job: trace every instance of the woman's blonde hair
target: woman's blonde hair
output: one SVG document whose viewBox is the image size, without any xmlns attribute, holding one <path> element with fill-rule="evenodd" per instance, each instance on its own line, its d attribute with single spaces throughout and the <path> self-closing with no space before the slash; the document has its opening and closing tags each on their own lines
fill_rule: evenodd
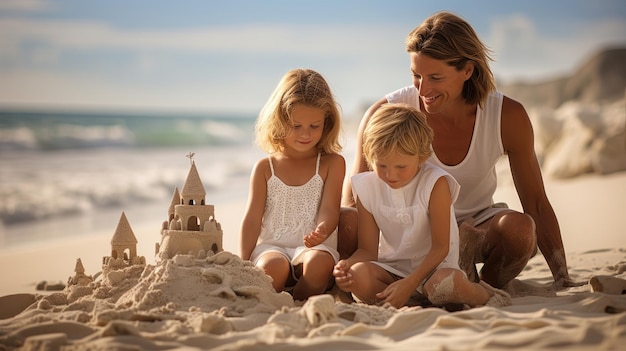
<svg viewBox="0 0 626 351">
<path fill-rule="evenodd" d="M 316 71 L 309 69 L 293 69 L 285 74 L 260 112 L 255 126 L 256 142 L 261 149 L 269 153 L 284 150 L 284 140 L 291 129 L 291 112 L 295 104 L 304 104 L 325 111 L 325 116 L 323 134 L 316 148 L 323 153 L 339 153 L 342 148 L 339 142 L 339 136 L 341 129 L 341 124 L 339 108 L 325 79 Z"/>
<path fill-rule="evenodd" d="M 378 108 L 371 117 L 363 133 L 363 154 L 370 167 L 374 164 L 377 159 L 385 157 L 393 153 L 400 153 L 409 156 L 418 156 L 421 165 L 432 153 L 433 130 L 427 123 L 426 115 L 410 105 L 405 104 L 387 103 Z"/>
<path fill-rule="evenodd" d="M 475 66 L 471 78 L 465 81 L 462 94 L 467 103 L 481 105 L 489 93 L 496 90 L 496 83 L 488 63 L 493 60 L 490 55 L 491 50 L 483 44 L 470 24 L 462 18 L 449 12 L 438 12 L 428 18 L 419 26 L 409 33 L 406 39 L 406 52 L 422 53 L 435 59 L 443 61 L 459 70 L 463 69 L 468 62 L 472 62 Z"/>
</svg>

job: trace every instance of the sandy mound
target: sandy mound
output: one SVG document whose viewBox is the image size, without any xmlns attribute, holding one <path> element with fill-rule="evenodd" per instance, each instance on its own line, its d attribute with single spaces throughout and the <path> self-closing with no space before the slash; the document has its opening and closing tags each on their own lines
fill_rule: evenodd
<svg viewBox="0 0 626 351">
<path fill-rule="evenodd" d="M 612 350 L 626 342 L 626 295 L 622 294 L 626 284 L 626 249 L 606 249 L 570 255 L 570 273 L 574 279 L 590 283 L 559 291 L 552 287 L 551 275 L 543 257 L 533 257 L 522 274 L 506 288 L 512 299 L 512 305 L 504 307 L 488 306 L 452 312 L 439 308 L 406 307 L 399 309 L 336 301 L 332 295 L 313 296 L 303 306 L 295 306 L 290 294 L 273 292 L 268 277 L 249 263 L 228 252 L 222 252 L 203 259 L 181 254 L 153 266 L 131 266 L 124 269 L 105 271 L 87 286 L 72 285 L 64 291 L 45 295 L 8 296 L 0 299 L 2 305 L 13 302 L 27 305 L 29 298 L 34 302 L 17 315 L 0 321 L 0 349 L 43 350 L 290 350 L 355 350 L 411 349 L 436 350 L 498 350 L 525 349 Z"/>
<path fill-rule="evenodd" d="M 270 278 L 263 274 L 248 261 L 244 261 L 229 252 L 223 251 L 204 259 L 199 259 L 186 255 L 176 255 L 172 260 L 165 260 L 153 269 L 149 266 L 144 270 L 138 283 L 120 297 L 116 303 L 117 307 L 148 311 L 167 309 L 173 311 L 209 312 L 219 310 L 227 317 L 240 317 L 247 314 L 260 313 L 272 313 L 283 306 L 293 306 L 293 299 L 286 293 L 276 294 L 272 288 Z"/>
<path fill-rule="evenodd" d="M 232 331 L 246 331 L 264 324 L 273 313 L 281 308 L 295 306 L 290 294 L 274 292 L 270 279 L 248 261 L 244 261 L 229 252 L 223 251 L 202 259 L 186 255 L 177 255 L 156 265 L 133 265 L 120 269 L 105 268 L 95 281 L 86 285 L 69 285 L 65 291 L 43 295 L 22 294 L 5 296 L 1 300 L 4 319 L 1 330 L 0 345 L 12 348 L 22 346 L 26 338 L 36 345 L 61 345 L 84 338 L 93 339 L 125 335 L 139 336 L 159 340 L 175 340 L 190 334 L 201 333 L 221 334 Z"/>
</svg>

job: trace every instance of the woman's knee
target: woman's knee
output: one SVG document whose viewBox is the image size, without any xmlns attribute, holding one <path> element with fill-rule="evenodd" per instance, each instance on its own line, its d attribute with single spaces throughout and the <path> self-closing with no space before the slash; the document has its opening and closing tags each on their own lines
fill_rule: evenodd
<svg viewBox="0 0 626 351">
<path fill-rule="evenodd" d="M 341 207 L 340 212 L 338 228 L 337 250 L 340 254 L 341 258 L 347 258 L 357 249 L 358 225 L 358 213 L 356 209 L 351 207 Z"/>
<path fill-rule="evenodd" d="M 526 254 L 532 256 L 537 252 L 537 248 L 536 227 L 533 218 L 528 214 L 512 211 L 502 214 L 492 222 L 492 227 L 499 237 L 504 251 L 513 253 L 517 252 Z"/>
</svg>

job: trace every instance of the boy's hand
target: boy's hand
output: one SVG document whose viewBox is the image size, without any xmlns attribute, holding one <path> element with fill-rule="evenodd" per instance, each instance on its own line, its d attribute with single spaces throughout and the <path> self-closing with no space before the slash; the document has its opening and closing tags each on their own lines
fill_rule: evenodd
<svg viewBox="0 0 626 351">
<path fill-rule="evenodd" d="M 335 284 L 342 290 L 347 292 L 351 292 L 351 287 L 353 282 L 350 268 L 345 260 L 340 260 L 335 266 L 333 270 L 333 275 L 335 278 Z"/>
<path fill-rule="evenodd" d="M 412 294 L 415 292 L 416 288 L 408 279 L 404 278 L 396 281 L 389 285 L 381 292 L 375 295 L 376 297 L 391 305 L 396 308 L 400 308 L 404 306 L 409 300 Z"/>
</svg>

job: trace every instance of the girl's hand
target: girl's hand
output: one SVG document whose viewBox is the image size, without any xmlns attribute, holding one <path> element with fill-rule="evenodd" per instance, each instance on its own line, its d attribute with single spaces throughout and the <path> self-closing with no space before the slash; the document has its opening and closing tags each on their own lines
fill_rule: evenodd
<svg viewBox="0 0 626 351">
<path fill-rule="evenodd" d="M 333 270 L 333 275 L 335 278 L 335 284 L 342 290 L 346 292 L 351 292 L 351 287 L 353 283 L 352 275 L 350 268 L 345 260 L 340 260 L 335 266 Z"/>
<path fill-rule="evenodd" d="M 313 247 L 318 245 L 324 242 L 328 238 L 329 234 L 326 228 L 325 223 L 320 223 L 315 230 L 314 230 L 309 234 L 305 236 L 303 241 L 306 247 Z"/>
<path fill-rule="evenodd" d="M 415 292 L 416 288 L 408 279 L 404 278 L 394 282 L 381 292 L 375 295 L 376 297 L 391 305 L 396 308 L 400 308 L 406 305 L 410 298 L 413 293 Z"/>
</svg>

